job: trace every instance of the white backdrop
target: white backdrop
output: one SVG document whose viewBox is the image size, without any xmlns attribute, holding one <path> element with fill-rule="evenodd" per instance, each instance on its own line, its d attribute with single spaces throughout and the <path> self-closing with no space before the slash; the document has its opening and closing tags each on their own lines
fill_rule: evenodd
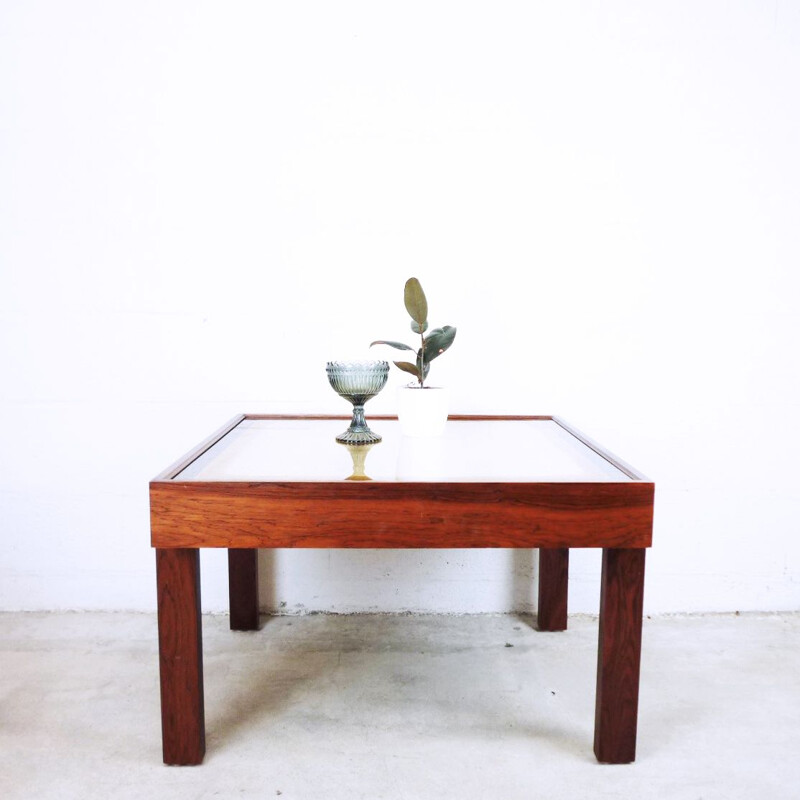
<svg viewBox="0 0 800 800">
<path fill-rule="evenodd" d="M 2 434 L 0 608 L 155 608 L 154 556 L 149 547 L 147 484 L 150 478 L 237 412 L 345 411 L 324 378 L 325 360 L 363 354 L 373 337 L 401 338 L 407 327 L 401 288 L 409 275 L 419 276 L 429 296 L 432 323 L 458 325 L 458 340 L 431 375 L 451 387 L 453 412 L 558 413 L 657 481 L 655 545 L 648 558 L 647 612 L 800 608 L 798 301 L 800 251 L 800 6 L 791 2 L 523 3 L 363 2 L 4 2 L 0 4 L 0 318 Z M 535 559 L 529 551 L 372 552 L 262 552 L 263 606 L 283 609 L 489 611 L 532 608 Z M 571 611 L 598 609 L 598 553 L 572 554 Z M 204 608 L 226 608 L 225 553 L 204 554 Z M 395 410 L 391 387 L 370 404 L 373 413 Z"/>
</svg>

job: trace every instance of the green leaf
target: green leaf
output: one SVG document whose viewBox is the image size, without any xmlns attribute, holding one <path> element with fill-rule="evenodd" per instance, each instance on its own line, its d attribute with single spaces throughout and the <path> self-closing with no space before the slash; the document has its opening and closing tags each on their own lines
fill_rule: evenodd
<svg viewBox="0 0 800 800">
<path fill-rule="evenodd" d="M 379 340 L 371 342 L 370 347 L 378 344 L 391 346 L 396 349 L 403 350 L 413 351 L 415 349 L 403 343 L 391 341 Z"/>
<path fill-rule="evenodd" d="M 414 333 L 421 334 L 425 332 L 428 328 L 428 324 L 427 321 L 421 325 L 417 321 L 413 321 L 409 324 L 411 328 Z"/>
<path fill-rule="evenodd" d="M 404 292 L 404 300 L 406 309 L 414 321 L 422 325 L 427 324 L 428 307 L 426 298 L 418 279 L 412 277 L 406 281 Z"/>
<path fill-rule="evenodd" d="M 413 375 L 420 381 L 420 374 L 417 366 L 409 362 L 404 362 L 394 361 L 393 363 L 399 368 L 403 371 L 409 373 Z"/>
<path fill-rule="evenodd" d="M 450 326 L 445 326 L 442 328 L 437 328 L 432 330 L 425 339 L 424 360 L 428 363 L 446 351 L 452 344 L 455 338 L 457 328 Z"/>
</svg>

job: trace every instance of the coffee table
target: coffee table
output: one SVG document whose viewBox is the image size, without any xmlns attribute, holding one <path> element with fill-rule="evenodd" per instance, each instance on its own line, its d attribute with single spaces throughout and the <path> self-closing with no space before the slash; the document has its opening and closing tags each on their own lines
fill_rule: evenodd
<svg viewBox="0 0 800 800">
<path fill-rule="evenodd" d="M 594 752 L 600 763 L 628 763 L 635 759 L 645 554 L 652 541 L 654 484 L 558 418 L 547 416 L 514 417 L 450 416 L 443 437 L 425 440 L 402 437 L 395 418 L 370 416 L 370 425 L 384 440 L 368 450 L 337 444 L 334 436 L 345 429 L 350 417 L 238 415 L 150 483 L 151 543 L 156 548 L 163 754 L 165 764 L 200 764 L 205 752 L 205 737 L 199 559 L 199 547 L 228 548 L 231 627 L 234 631 L 259 628 L 257 548 L 540 548 L 537 628 L 546 631 L 566 630 L 569 547 L 603 548 L 602 564 Z"/>
</svg>

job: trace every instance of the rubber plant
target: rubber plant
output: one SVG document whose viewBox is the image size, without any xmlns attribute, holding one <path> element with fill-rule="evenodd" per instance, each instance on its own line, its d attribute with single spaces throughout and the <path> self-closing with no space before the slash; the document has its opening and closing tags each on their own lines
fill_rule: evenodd
<svg viewBox="0 0 800 800">
<path fill-rule="evenodd" d="M 420 388 L 425 388 L 425 381 L 428 376 L 431 362 L 447 350 L 452 344 L 456 335 L 456 327 L 445 326 L 428 331 L 428 306 L 426 297 L 418 278 L 412 277 L 407 280 L 404 290 L 404 301 L 406 309 L 411 317 L 411 330 L 420 335 L 420 345 L 416 352 L 415 362 L 405 361 L 392 362 L 401 370 L 412 375 L 416 378 Z M 376 340 L 369 345 L 387 345 L 396 349 L 414 352 L 415 348 L 401 342 L 384 340 Z"/>
</svg>

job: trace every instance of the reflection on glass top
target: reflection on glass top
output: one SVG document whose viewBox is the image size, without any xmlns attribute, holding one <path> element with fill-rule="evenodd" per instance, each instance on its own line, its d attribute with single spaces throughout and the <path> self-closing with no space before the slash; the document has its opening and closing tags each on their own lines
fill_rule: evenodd
<svg viewBox="0 0 800 800">
<path fill-rule="evenodd" d="M 562 482 L 629 481 L 629 477 L 552 420 L 530 420 L 448 421 L 444 435 L 438 438 L 422 439 L 402 437 L 397 420 L 373 420 L 370 427 L 383 436 L 383 441 L 364 450 L 337 443 L 335 437 L 347 423 L 342 420 L 270 420 L 246 419 L 178 474 L 175 481 L 332 481 L 357 480 L 422 482 Z"/>
</svg>

